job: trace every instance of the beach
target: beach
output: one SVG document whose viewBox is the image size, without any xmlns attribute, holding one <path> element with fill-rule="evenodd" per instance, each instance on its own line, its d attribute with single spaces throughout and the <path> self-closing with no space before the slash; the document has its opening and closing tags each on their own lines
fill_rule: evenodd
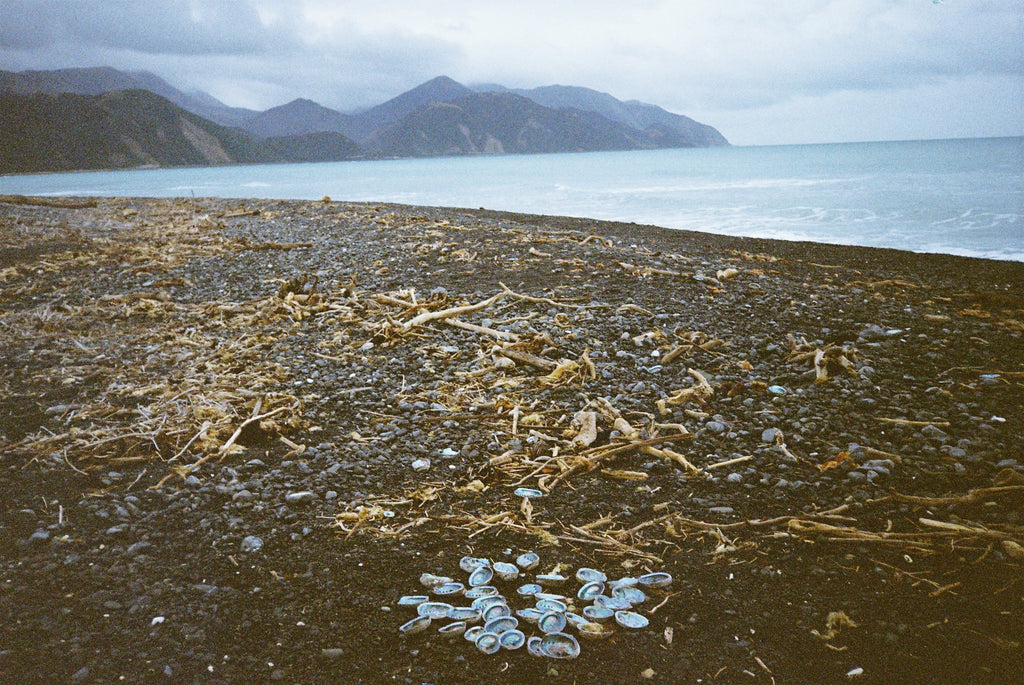
<svg viewBox="0 0 1024 685">
<path fill-rule="evenodd" d="M 583 683 L 1014 682 L 1024 655 L 1024 264 L 892 250 L 743 238 L 584 219 L 362 202 L 247 199 L 41 198 L 0 198 L 0 349 L 4 371 L 0 409 L 1 565 L 0 680 L 7 682 Z M 601 569 L 611 580 L 666 572 L 672 579 L 633 607 L 648 623 L 639 628 L 604 623 L 598 636 L 579 636 L 577 659 L 534 656 L 524 648 L 486 655 L 462 637 L 437 632 L 445 619 L 411 635 L 399 629 L 418 614 L 399 598 L 432 593 L 419 580 L 424 572 L 466 583 L 463 556 L 510 563 L 529 550 L 541 557 L 537 568 L 496 584 L 514 610 L 532 604 L 515 589 L 537 575 L 567 577 L 548 591 L 575 599 L 579 568 Z"/>
</svg>

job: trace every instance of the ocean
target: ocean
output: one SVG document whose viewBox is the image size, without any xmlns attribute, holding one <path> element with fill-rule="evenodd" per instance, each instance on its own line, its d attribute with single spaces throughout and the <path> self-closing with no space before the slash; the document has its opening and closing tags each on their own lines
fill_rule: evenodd
<svg viewBox="0 0 1024 685">
<path fill-rule="evenodd" d="M 893 142 L 737 147 L 539 155 L 518 155 L 66 173 L 0 176 L 0 194 L 107 196 L 276 198 L 395 202 L 407 204 L 490 209 L 613 220 L 730 235 L 882 247 L 1024 262 L 1024 137 Z"/>
</svg>

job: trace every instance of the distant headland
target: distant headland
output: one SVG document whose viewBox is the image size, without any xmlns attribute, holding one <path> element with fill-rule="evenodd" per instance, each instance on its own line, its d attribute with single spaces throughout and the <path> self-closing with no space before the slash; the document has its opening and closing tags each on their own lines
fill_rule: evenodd
<svg viewBox="0 0 1024 685">
<path fill-rule="evenodd" d="M 263 111 L 231 107 L 204 92 L 184 93 L 154 74 L 100 67 L 46 71 L 0 72 L 0 160 L 0 174 L 155 166 L 180 166 L 531 153 L 574 152 L 722 146 L 730 145 L 717 129 L 650 104 L 634 101 L 624 102 L 602 92 L 575 86 L 552 86 L 515 90 L 492 84 L 468 87 L 441 75 L 384 103 L 357 113 L 343 113 L 303 98 Z"/>
</svg>

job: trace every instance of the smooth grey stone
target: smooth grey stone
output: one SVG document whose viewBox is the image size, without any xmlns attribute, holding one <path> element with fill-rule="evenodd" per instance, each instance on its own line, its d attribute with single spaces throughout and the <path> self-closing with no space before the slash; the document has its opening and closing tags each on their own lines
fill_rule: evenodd
<svg viewBox="0 0 1024 685">
<path fill-rule="evenodd" d="M 930 424 L 921 429 L 922 435 L 931 440 L 942 442 L 949 440 L 949 436 L 942 430 Z"/>
<path fill-rule="evenodd" d="M 133 556 L 151 548 L 152 544 L 149 542 L 144 540 L 134 543 L 127 548 L 127 553 Z"/>
<path fill-rule="evenodd" d="M 309 503 L 316 499 L 315 493 L 308 491 L 289 492 L 285 497 L 285 501 L 289 504 L 301 505 Z"/>
<path fill-rule="evenodd" d="M 233 494 L 232 499 L 234 501 L 248 501 L 252 499 L 253 495 L 251 491 L 247 489 L 243 489 Z"/>
<path fill-rule="evenodd" d="M 262 539 L 257 536 L 247 536 L 242 541 L 240 547 L 242 552 L 248 553 L 260 550 L 264 544 Z"/>
<path fill-rule="evenodd" d="M 885 339 L 888 333 L 886 329 L 876 324 L 869 324 L 860 331 L 859 338 L 864 341 L 875 341 Z"/>
<path fill-rule="evenodd" d="M 882 475 L 889 475 L 894 464 L 890 459 L 879 459 L 877 460 L 870 460 L 861 465 L 861 470 L 873 471 Z"/>
</svg>

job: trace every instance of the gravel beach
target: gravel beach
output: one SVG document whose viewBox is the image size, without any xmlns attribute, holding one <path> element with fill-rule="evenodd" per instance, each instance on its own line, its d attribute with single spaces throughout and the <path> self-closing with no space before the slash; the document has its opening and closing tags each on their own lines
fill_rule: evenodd
<svg viewBox="0 0 1024 685">
<path fill-rule="evenodd" d="M 593 220 L 382 204 L 261 200 L 0 197 L 0 681 L 7 683 L 1018 683 L 1024 662 L 1024 263 L 720 236 Z M 543 636 L 522 586 L 540 580 L 546 594 L 566 597 L 559 648 L 580 651 L 573 660 L 523 647 L 484 654 L 445 613 L 400 630 L 419 615 L 412 596 L 469 608 L 467 557 L 484 559 L 524 638 Z M 604 573 L 603 598 L 638 580 L 632 617 L 575 625 L 596 600 L 578 597 L 580 568 Z M 531 550 L 538 566 L 505 568 Z M 467 586 L 444 588 L 426 572 Z"/>
</svg>

